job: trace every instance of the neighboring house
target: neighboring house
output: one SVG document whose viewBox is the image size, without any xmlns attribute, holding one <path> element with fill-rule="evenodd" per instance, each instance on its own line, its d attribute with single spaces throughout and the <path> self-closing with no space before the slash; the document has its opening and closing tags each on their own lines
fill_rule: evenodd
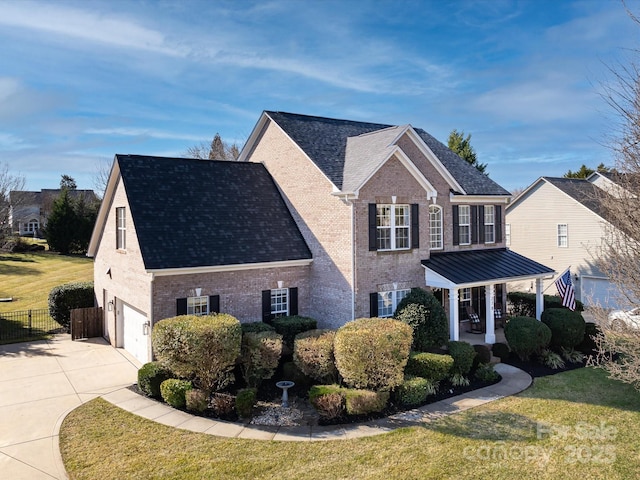
<svg viewBox="0 0 640 480">
<path fill-rule="evenodd" d="M 40 237 L 44 229 L 54 201 L 59 197 L 62 191 L 59 189 L 43 189 L 40 191 L 11 191 L 9 195 L 9 223 L 14 233 L 23 236 L 27 236 Z M 68 190 L 70 198 L 76 199 L 83 197 L 88 202 L 97 202 L 98 199 L 93 190 L 76 190 Z"/>
<path fill-rule="evenodd" d="M 321 327 L 335 328 L 357 317 L 391 316 L 400 300 L 414 287 L 431 288 L 442 301 L 449 316 L 451 338 L 458 339 L 460 322 L 470 306 L 486 320 L 486 342 L 494 343 L 494 306 L 507 303 L 505 283 L 518 278 L 536 282 L 541 307 L 542 278 L 550 276 L 553 270 L 506 249 L 504 237 L 504 209 L 511 197 L 509 193 L 421 129 L 264 111 L 236 163 L 117 155 L 88 252 L 95 257 L 95 285 L 98 304 L 106 307 L 106 336 L 116 345 L 131 349 L 143 362 L 150 358 L 149 326 L 164 318 L 182 313 L 224 311 L 245 322 L 269 320 L 275 316 L 297 313 L 315 318 Z"/>
<path fill-rule="evenodd" d="M 618 187 L 612 174 L 596 172 L 587 179 L 541 177 L 517 197 L 506 209 L 506 226 L 510 239 L 509 243 L 512 250 L 550 266 L 560 275 L 570 266 L 577 299 L 588 305 L 598 304 L 606 308 L 617 308 L 619 299 L 616 288 L 595 264 L 608 221 L 600 200 Z M 521 282 L 510 287 L 520 290 L 527 290 L 531 285 Z M 557 294 L 554 284 L 549 282 L 549 294 Z"/>
</svg>

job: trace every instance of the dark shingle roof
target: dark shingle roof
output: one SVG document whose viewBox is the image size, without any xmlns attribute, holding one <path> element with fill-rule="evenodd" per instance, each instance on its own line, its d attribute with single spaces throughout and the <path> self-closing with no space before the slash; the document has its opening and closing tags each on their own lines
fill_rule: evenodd
<svg viewBox="0 0 640 480">
<path fill-rule="evenodd" d="M 555 273 L 552 269 L 507 249 L 492 249 L 434 254 L 428 259 L 421 262 L 425 267 L 433 271 L 457 285 L 506 279 L 513 279 L 521 277 L 531 277 Z"/>
<path fill-rule="evenodd" d="M 126 192 L 145 267 L 150 270 L 159 269 L 212 266 L 310 259 L 311 253 L 270 175 L 262 164 L 128 155 L 116 155 Z"/>
<path fill-rule="evenodd" d="M 585 179 L 549 177 L 541 177 L 546 181 L 577 201 L 601 217 L 606 218 L 607 214 L 602 202 L 604 197 L 610 196 L 606 192 Z"/>
<path fill-rule="evenodd" d="M 264 112 L 279 125 L 287 134 L 310 158 L 338 188 L 342 189 L 344 177 L 344 169 L 347 138 L 388 128 L 394 125 L 370 123 L 311 116 L 280 112 L 268 111 Z M 443 144 L 421 129 L 414 129 L 418 134 L 445 166 L 467 194 L 476 195 L 510 195 L 510 193 L 462 159 Z"/>
</svg>

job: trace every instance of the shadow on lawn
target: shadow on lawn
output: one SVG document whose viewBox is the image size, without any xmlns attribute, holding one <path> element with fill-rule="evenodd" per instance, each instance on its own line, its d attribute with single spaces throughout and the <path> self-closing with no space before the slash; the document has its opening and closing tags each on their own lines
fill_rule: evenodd
<svg viewBox="0 0 640 480">
<path fill-rule="evenodd" d="M 474 410 L 463 416 L 457 415 L 445 417 L 437 422 L 425 424 L 424 428 L 445 434 L 474 439 L 494 441 L 524 441 L 535 438 L 538 422 L 519 414 L 505 412 Z"/>
</svg>

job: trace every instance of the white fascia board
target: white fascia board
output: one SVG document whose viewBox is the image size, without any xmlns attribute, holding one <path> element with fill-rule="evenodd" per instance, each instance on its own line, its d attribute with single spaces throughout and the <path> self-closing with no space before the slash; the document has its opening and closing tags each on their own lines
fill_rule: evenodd
<svg viewBox="0 0 640 480">
<path fill-rule="evenodd" d="M 450 195 L 450 204 L 476 204 L 480 205 L 487 204 L 503 203 L 508 204 L 512 196 L 500 195 Z"/>
<path fill-rule="evenodd" d="M 112 205 L 119 179 L 120 179 L 120 171 L 116 154 L 109 176 L 107 186 L 105 190 L 88 247 L 86 256 L 90 257 L 94 257 L 98 249 L 103 234 L 107 216 Z"/>
<path fill-rule="evenodd" d="M 535 181 L 515 198 L 513 199 L 507 207 L 506 210 L 510 210 L 514 208 L 518 204 L 534 189 L 542 182 L 545 181 L 544 177 L 540 177 Z"/>
<path fill-rule="evenodd" d="M 457 284 L 430 269 L 426 266 L 422 265 L 425 270 L 425 286 L 449 289 L 455 289 L 470 288 L 489 285 L 490 284 L 500 284 L 504 283 L 535 279 L 542 279 L 547 278 L 551 279 L 557 272 L 523 276 L 502 278 L 498 278 L 489 280 L 467 283 Z"/>
<path fill-rule="evenodd" d="M 438 172 L 454 190 L 465 193 L 464 189 L 461 186 L 455 179 L 451 173 L 447 170 L 438 158 L 419 135 L 415 131 L 412 126 L 409 125 L 405 131 L 414 142 L 421 152 L 434 166 Z"/>
<path fill-rule="evenodd" d="M 302 259 L 300 260 L 293 260 L 274 262 L 266 262 L 228 265 L 193 267 L 161 269 L 145 269 L 146 273 L 152 274 L 156 276 L 186 275 L 193 274 L 214 273 L 250 270 L 276 268 L 297 267 L 310 265 L 314 259 Z"/>
</svg>

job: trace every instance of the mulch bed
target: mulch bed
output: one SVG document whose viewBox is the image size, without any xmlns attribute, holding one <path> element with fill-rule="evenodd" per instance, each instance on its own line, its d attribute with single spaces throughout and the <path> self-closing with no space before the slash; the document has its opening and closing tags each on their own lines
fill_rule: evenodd
<svg viewBox="0 0 640 480">
<path fill-rule="evenodd" d="M 502 363 L 508 364 L 518 368 L 526 372 L 534 378 L 557 374 L 563 372 L 585 367 L 587 362 L 586 356 L 581 363 L 573 363 L 565 362 L 565 367 L 556 369 L 550 368 L 537 361 L 522 361 L 517 355 L 511 354 L 508 358 L 502 359 Z"/>
</svg>

